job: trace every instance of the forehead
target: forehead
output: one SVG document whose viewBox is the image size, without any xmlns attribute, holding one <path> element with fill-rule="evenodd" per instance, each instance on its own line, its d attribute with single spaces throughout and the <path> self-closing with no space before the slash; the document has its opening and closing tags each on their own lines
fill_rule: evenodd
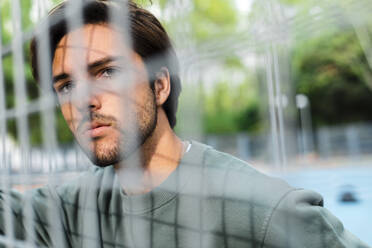
<svg viewBox="0 0 372 248">
<path fill-rule="evenodd" d="M 60 40 L 55 51 L 53 62 L 53 74 L 65 73 L 78 69 L 86 68 L 86 65 L 105 58 L 110 57 L 123 56 L 128 52 L 119 31 L 108 25 L 102 24 L 88 24 L 67 34 Z"/>
</svg>

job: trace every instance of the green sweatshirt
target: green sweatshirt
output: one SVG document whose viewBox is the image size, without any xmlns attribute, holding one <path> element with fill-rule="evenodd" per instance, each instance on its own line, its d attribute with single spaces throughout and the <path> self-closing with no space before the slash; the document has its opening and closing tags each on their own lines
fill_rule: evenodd
<svg viewBox="0 0 372 248">
<path fill-rule="evenodd" d="M 7 234 L 0 241 L 6 242 L 13 237 L 17 239 L 36 242 L 37 246 L 58 247 L 80 247 L 84 248 L 111 247 L 195 248 L 200 247 L 206 248 L 275 247 L 293 248 L 312 247 L 349 247 L 369 247 L 343 228 L 342 223 L 322 206 L 323 202 L 321 195 L 311 191 L 293 188 L 281 180 L 264 175 L 240 160 L 196 142 L 192 142 L 191 149 L 185 154 L 176 170 L 169 176 L 165 182 L 148 194 L 129 196 L 124 193 L 112 167 L 100 168 L 94 167 L 72 183 L 68 183 L 57 186 L 47 186 L 23 195 L 14 192 L 9 196 L 1 194 L 0 211 L 13 214 L 0 214 L 0 231 Z M 26 207 L 31 202 L 32 208 Z"/>
</svg>

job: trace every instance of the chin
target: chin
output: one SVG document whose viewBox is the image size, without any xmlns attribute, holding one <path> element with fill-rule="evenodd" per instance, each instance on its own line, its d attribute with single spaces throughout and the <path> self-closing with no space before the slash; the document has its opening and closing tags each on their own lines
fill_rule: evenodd
<svg viewBox="0 0 372 248">
<path fill-rule="evenodd" d="M 100 167 L 104 167 L 117 164 L 121 161 L 127 159 L 138 150 L 141 145 L 139 142 L 135 142 L 121 143 L 116 140 L 115 141 L 95 142 L 90 148 L 88 152 L 85 148 L 86 153 L 92 162 L 96 165 Z"/>
<path fill-rule="evenodd" d="M 104 167 L 112 165 L 119 163 L 119 162 L 121 159 L 120 155 L 115 151 L 107 151 L 109 152 L 102 153 L 98 153 L 90 154 L 90 160 L 96 165 L 100 167 Z"/>
<path fill-rule="evenodd" d="M 92 140 L 88 143 L 79 142 L 80 146 L 84 152 L 91 161 L 94 164 L 100 167 L 104 167 L 116 164 L 121 160 L 121 156 L 119 150 L 120 145 L 119 145 L 117 140 L 113 139 L 104 139 L 100 140 Z"/>
<path fill-rule="evenodd" d="M 102 168 L 106 167 L 111 166 L 118 163 L 120 161 L 116 160 L 110 160 L 94 157 L 96 158 L 91 158 L 92 163 L 97 166 Z"/>
</svg>

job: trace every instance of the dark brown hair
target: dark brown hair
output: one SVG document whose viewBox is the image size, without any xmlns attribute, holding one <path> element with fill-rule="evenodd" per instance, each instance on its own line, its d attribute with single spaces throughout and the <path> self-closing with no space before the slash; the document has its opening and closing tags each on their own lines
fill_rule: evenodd
<svg viewBox="0 0 372 248">
<path fill-rule="evenodd" d="M 134 51 L 141 56 L 145 63 L 149 75 L 150 85 L 153 90 L 157 72 L 163 67 L 167 68 L 170 74 L 171 91 L 167 100 L 162 106 L 166 114 L 171 127 L 173 128 L 176 123 L 176 113 L 178 105 L 178 100 L 181 89 L 181 85 L 179 75 L 179 63 L 169 37 L 161 24 L 154 15 L 131 1 L 125 2 L 126 1 L 103 0 L 92 0 L 88 1 L 80 0 L 82 3 L 81 13 L 67 13 L 68 0 L 63 2 L 50 11 L 48 16 L 45 21 L 48 25 L 48 33 L 35 36 L 31 42 L 31 60 L 32 72 L 35 79 L 39 81 L 40 64 L 38 60 L 38 37 L 46 34 L 49 40 L 50 56 L 50 63 L 52 63 L 57 45 L 62 38 L 75 27 L 68 26 L 68 19 L 80 14 L 82 18 L 83 24 L 103 24 L 108 23 L 113 24 L 124 32 L 126 31 L 130 36 L 132 45 Z M 117 22 L 116 17 L 121 21 Z M 125 27 L 129 27 L 127 31 Z"/>
</svg>

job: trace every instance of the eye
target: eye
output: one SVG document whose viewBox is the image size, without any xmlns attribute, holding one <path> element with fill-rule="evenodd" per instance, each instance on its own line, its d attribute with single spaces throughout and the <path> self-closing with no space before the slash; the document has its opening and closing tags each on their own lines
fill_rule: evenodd
<svg viewBox="0 0 372 248">
<path fill-rule="evenodd" d="M 72 90 L 74 87 L 73 83 L 72 81 L 68 81 L 62 84 L 62 85 L 58 87 L 57 92 L 62 95 L 66 95 L 70 94 Z"/>
<path fill-rule="evenodd" d="M 114 67 L 109 67 L 107 68 L 106 68 L 100 71 L 100 73 L 96 76 L 100 79 L 109 79 L 113 78 L 119 74 L 119 69 Z"/>
</svg>

